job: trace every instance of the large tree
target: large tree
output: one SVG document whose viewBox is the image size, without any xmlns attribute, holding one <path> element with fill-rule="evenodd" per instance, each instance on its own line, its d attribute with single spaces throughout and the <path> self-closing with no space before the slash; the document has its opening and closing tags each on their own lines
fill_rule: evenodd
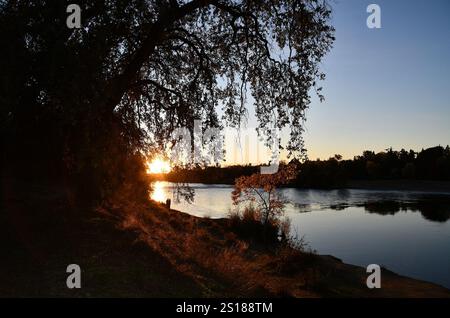
<svg viewBox="0 0 450 318">
<path fill-rule="evenodd" d="M 69 29 L 66 25 L 66 7 L 71 1 L 49 1 L 11 0 L 0 2 L 0 114 L 2 145 L 5 160 L 24 158 L 33 162 L 51 162 L 51 166 L 97 178 L 99 183 L 106 182 L 129 162 L 127 158 L 149 147 L 164 147 L 173 129 L 183 126 L 193 129 L 194 119 L 202 121 L 203 127 L 219 127 L 224 123 L 235 127 L 240 125 L 246 113 L 246 96 L 253 95 L 260 131 L 271 143 L 269 131 L 273 126 L 280 128 L 288 126 L 291 132 L 288 150 L 295 153 L 303 150 L 302 132 L 306 109 L 310 102 L 310 91 L 315 90 L 322 99 L 318 82 L 325 77 L 319 68 L 321 60 L 332 46 L 334 29 L 329 23 L 331 10 L 325 0 L 250 0 L 235 1 L 215 0 L 80 0 L 82 29 Z"/>
</svg>

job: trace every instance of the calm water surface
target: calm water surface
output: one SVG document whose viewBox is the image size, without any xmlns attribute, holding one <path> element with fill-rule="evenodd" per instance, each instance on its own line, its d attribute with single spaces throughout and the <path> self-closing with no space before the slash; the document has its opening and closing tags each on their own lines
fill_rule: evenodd
<svg viewBox="0 0 450 318">
<path fill-rule="evenodd" d="M 312 248 L 320 254 L 328 254 L 341 258 L 344 262 L 364 266 L 374 263 L 384 266 L 393 271 L 403 275 L 437 283 L 450 289 L 450 194 L 400 191 L 346 190 L 308 190 L 287 188 L 280 190 L 290 203 L 286 207 L 286 214 L 291 220 L 293 231 L 306 240 Z M 233 208 L 231 200 L 232 186 L 219 185 L 190 184 L 195 191 L 195 198 L 192 204 L 174 201 L 172 195 L 172 184 L 164 182 L 156 182 L 153 186 L 152 198 L 158 201 L 164 201 L 168 198 L 172 198 L 172 208 L 198 216 L 216 218 L 226 217 L 229 210 Z"/>
</svg>

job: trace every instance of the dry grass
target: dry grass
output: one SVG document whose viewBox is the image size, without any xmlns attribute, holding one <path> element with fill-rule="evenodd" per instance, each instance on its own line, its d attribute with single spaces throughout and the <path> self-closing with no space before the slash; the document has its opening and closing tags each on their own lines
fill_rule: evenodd
<svg viewBox="0 0 450 318">
<path fill-rule="evenodd" d="M 432 284 L 402 277 L 383 269 L 383 288 L 375 291 L 367 289 L 365 282 L 367 274 L 364 268 L 345 264 L 332 257 L 315 255 L 306 250 L 303 240 L 287 240 L 273 244 L 249 238 L 250 234 L 240 222 L 253 224 L 258 217 L 248 211 L 240 216 L 229 219 L 213 220 L 194 217 L 177 211 L 167 210 L 164 206 L 149 202 L 147 198 L 137 201 L 134 191 L 130 191 L 130 195 L 118 194 L 112 202 L 105 202 L 93 217 L 78 223 L 55 222 L 54 217 L 74 207 L 69 203 L 60 203 L 48 198 L 30 198 L 10 197 L 8 201 L 9 208 L 2 213 L 4 230 L 20 228 L 28 230 L 27 249 L 17 238 L 13 232 L 2 231 L 2 245 L 8 256 L 2 264 L 2 278 L 6 283 L 0 286 L 0 295 L 87 297 L 152 297 L 259 296 L 317 297 L 322 296 L 357 297 L 449 297 L 448 290 Z M 59 282 L 66 280 L 61 268 L 74 260 L 83 265 L 86 285 L 75 294 Z M 11 223 L 15 220 L 27 220 L 27 223 Z M 40 251 L 34 255 L 28 251 Z M 45 257 L 36 259 L 37 254 Z M 121 230 L 114 229 L 113 224 Z"/>
<path fill-rule="evenodd" d="M 190 276 L 206 288 L 211 290 L 211 295 L 216 294 L 234 296 L 254 296 L 287 295 L 286 285 L 291 284 L 296 271 L 294 267 L 286 277 L 286 262 L 291 262 L 293 257 L 287 255 L 292 248 L 286 244 L 274 243 L 274 238 L 278 238 L 278 227 L 270 228 L 271 244 L 263 244 L 261 233 L 262 228 L 255 211 L 247 210 L 240 216 L 232 216 L 228 219 L 221 219 L 217 220 L 195 217 L 178 211 L 168 210 L 161 204 L 146 202 L 130 204 L 128 200 L 116 200 L 114 204 L 109 203 L 101 212 L 117 219 L 121 218 L 120 228 L 133 231 L 139 234 L 139 238 L 164 257 L 181 272 Z M 304 290 L 302 295 L 312 295 L 309 291 Z"/>
<path fill-rule="evenodd" d="M 345 264 L 332 257 L 319 256 L 309 249 L 302 239 L 286 238 L 280 242 L 268 244 L 263 240 L 254 239 L 255 234 L 261 233 L 261 225 L 255 212 L 245 211 L 241 214 L 231 214 L 229 219 L 209 219 L 196 217 L 174 210 L 168 210 L 161 204 L 145 201 L 139 203 L 116 200 L 114 204 L 108 203 L 100 212 L 120 221 L 120 229 L 135 231 L 140 239 L 173 265 L 177 271 L 189 276 L 211 296 L 249 297 L 253 296 L 308 297 L 335 296 L 380 297 L 397 294 L 406 296 L 411 293 L 425 295 L 419 290 L 424 286 L 438 295 L 447 295 L 447 291 L 436 288 L 433 284 L 422 285 L 413 280 L 401 277 L 392 273 L 384 274 L 384 280 L 396 282 L 390 288 L 371 292 L 365 285 L 366 272 L 363 268 Z M 277 237 L 280 230 L 289 228 L 288 222 L 278 222 L 276 226 L 276 232 L 271 233 Z M 413 291 L 403 289 L 400 283 L 408 284 L 417 288 Z"/>
</svg>

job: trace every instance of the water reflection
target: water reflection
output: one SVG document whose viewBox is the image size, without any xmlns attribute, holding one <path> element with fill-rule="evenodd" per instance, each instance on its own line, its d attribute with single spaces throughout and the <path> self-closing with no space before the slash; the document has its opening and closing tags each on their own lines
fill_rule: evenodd
<svg viewBox="0 0 450 318">
<path fill-rule="evenodd" d="M 338 197 L 343 200 L 344 200 L 348 199 L 351 195 L 350 191 L 347 189 L 338 189 L 337 192 Z"/>
<path fill-rule="evenodd" d="M 165 202 L 167 198 L 167 194 L 166 190 L 167 190 L 165 182 L 159 181 L 157 181 L 152 183 L 152 191 L 150 196 L 152 200 L 159 202 Z"/>
<path fill-rule="evenodd" d="M 284 189 L 281 191 L 286 192 L 289 201 L 288 208 L 289 212 L 310 212 L 329 209 L 337 211 L 341 211 L 351 207 L 363 207 L 365 212 L 383 215 L 394 215 L 400 212 L 413 212 L 420 213 L 423 218 L 429 221 L 438 222 L 447 222 L 450 218 L 450 195 L 446 194 L 430 194 L 396 191 L 376 191 L 354 190 L 333 190 L 329 191 L 317 190 L 310 190 Z"/>
<path fill-rule="evenodd" d="M 430 221 L 439 222 L 445 222 L 450 219 L 450 199 L 447 197 L 426 197 L 412 202 L 390 201 L 391 200 L 383 201 L 369 201 L 359 206 L 364 207 L 365 211 L 382 215 L 393 215 L 402 211 L 404 212 L 409 211 L 421 213 L 422 217 Z"/>
<path fill-rule="evenodd" d="M 362 207 L 365 212 L 382 215 L 394 215 L 400 212 L 418 212 L 425 220 L 436 222 L 447 222 L 450 218 L 450 195 L 417 193 L 404 191 L 373 191 L 348 189 L 332 190 L 310 190 L 287 188 L 280 190 L 289 203 L 286 208 L 286 213 L 303 213 L 329 209 L 337 211 L 345 210 L 351 207 Z M 193 184 L 177 184 L 161 181 L 153 182 L 152 188 L 151 199 L 163 203 L 167 198 L 171 198 L 177 205 L 179 209 L 189 213 L 200 214 L 205 213 L 209 214 L 208 210 L 215 211 L 215 217 L 225 217 L 232 206 L 231 201 L 232 187 L 227 185 L 215 185 Z M 195 189 L 202 195 L 195 197 L 198 202 L 194 205 Z"/>
<path fill-rule="evenodd" d="M 450 256 L 448 252 L 450 245 L 450 195 L 435 193 L 431 194 L 403 191 L 380 191 L 351 189 L 347 190 L 317 190 L 286 188 L 281 190 L 289 203 L 286 207 L 286 215 L 290 218 L 294 231 L 305 238 L 318 253 L 333 255 L 348 263 L 364 266 L 372 263 L 381 264 L 400 274 L 440 284 L 450 288 Z M 178 203 L 173 199 L 173 208 L 196 216 L 218 218 L 226 217 L 233 207 L 231 199 L 232 186 L 218 185 L 190 184 L 191 188 L 195 190 L 195 201 L 189 204 L 182 200 Z M 152 198 L 164 202 L 166 198 L 171 198 L 176 185 L 165 182 L 161 182 L 153 185 Z"/>
</svg>

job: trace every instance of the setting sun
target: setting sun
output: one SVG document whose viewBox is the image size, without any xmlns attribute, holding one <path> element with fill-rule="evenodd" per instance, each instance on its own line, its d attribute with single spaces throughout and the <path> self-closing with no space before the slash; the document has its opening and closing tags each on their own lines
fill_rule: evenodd
<svg viewBox="0 0 450 318">
<path fill-rule="evenodd" d="M 161 159 L 154 159 L 152 162 L 148 163 L 148 166 L 147 173 L 152 174 L 156 174 L 167 173 L 171 170 L 169 162 L 165 161 Z"/>
</svg>

